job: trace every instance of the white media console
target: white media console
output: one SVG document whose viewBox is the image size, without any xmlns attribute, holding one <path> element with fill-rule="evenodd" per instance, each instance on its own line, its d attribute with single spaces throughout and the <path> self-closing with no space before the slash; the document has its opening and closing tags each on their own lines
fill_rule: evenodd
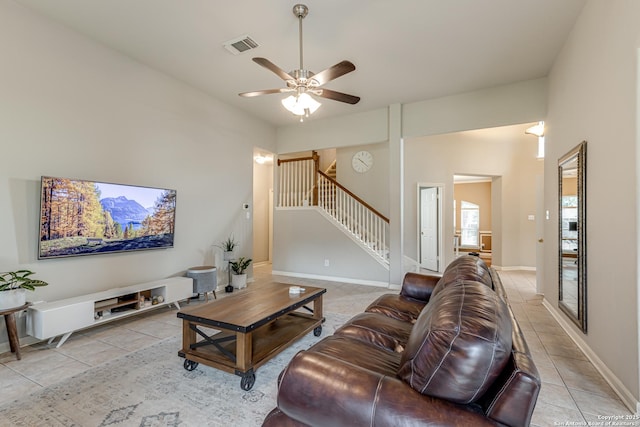
<svg viewBox="0 0 640 427">
<path fill-rule="evenodd" d="M 43 340 L 48 339 L 51 344 L 57 336 L 62 336 L 56 347 L 61 347 L 73 332 L 110 321 L 133 315 L 162 305 L 173 304 L 180 310 L 178 301 L 187 300 L 193 295 L 193 279 L 185 277 L 172 277 L 166 279 L 117 288 L 104 291 L 56 301 L 35 303 L 29 307 L 27 319 L 27 333 L 35 338 Z"/>
</svg>

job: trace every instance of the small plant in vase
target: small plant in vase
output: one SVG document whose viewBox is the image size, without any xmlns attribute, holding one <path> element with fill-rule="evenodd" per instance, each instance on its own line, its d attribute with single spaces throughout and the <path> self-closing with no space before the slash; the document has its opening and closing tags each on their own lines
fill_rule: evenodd
<svg viewBox="0 0 640 427">
<path fill-rule="evenodd" d="M 253 260 L 249 258 L 241 257 L 239 259 L 234 261 L 230 261 L 230 266 L 233 273 L 232 280 L 232 287 L 239 289 L 246 287 L 247 277 L 246 270 L 252 261 Z"/>
<path fill-rule="evenodd" d="M 31 278 L 34 272 L 27 270 L 20 270 L 12 272 L 4 272 L 0 273 L 0 309 L 8 309 L 23 306 L 26 302 L 26 290 L 34 291 L 36 287 L 48 286 L 48 283 L 41 280 Z"/>
<path fill-rule="evenodd" d="M 235 248 L 236 248 L 238 244 L 233 237 L 234 236 L 230 236 L 219 245 L 217 246 L 220 247 L 223 251 L 223 259 L 224 261 L 228 261 L 233 259 L 233 252 Z"/>
</svg>

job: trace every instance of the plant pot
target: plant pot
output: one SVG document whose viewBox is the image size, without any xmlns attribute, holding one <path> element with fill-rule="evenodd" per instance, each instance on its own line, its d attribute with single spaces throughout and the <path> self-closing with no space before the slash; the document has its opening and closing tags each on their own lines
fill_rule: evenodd
<svg viewBox="0 0 640 427">
<path fill-rule="evenodd" d="M 223 254 L 223 259 L 224 261 L 228 261 L 233 260 L 234 251 L 224 251 Z"/>
<path fill-rule="evenodd" d="M 242 288 L 246 287 L 247 279 L 247 275 L 246 273 L 244 274 L 232 274 L 232 286 L 237 289 L 242 289 Z"/>
<path fill-rule="evenodd" d="M 9 309 L 22 306 L 26 303 L 26 289 L 14 289 L 10 290 L 0 291 L 0 310 Z"/>
</svg>

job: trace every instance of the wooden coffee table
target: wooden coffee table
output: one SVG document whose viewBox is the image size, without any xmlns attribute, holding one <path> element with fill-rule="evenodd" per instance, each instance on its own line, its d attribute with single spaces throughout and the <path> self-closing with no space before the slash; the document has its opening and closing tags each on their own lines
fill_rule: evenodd
<svg viewBox="0 0 640 427">
<path fill-rule="evenodd" d="M 320 336 L 324 322 L 322 296 L 327 289 L 305 286 L 305 291 L 298 294 L 290 294 L 289 289 L 291 285 L 272 282 L 264 285 L 255 286 L 219 300 L 180 310 L 176 315 L 183 320 L 183 348 L 177 354 L 185 358 L 184 368 L 190 371 L 196 368 L 199 363 L 241 376 L 241 389 L 250 390 L 255 382 L 255 370 L 298 339 L 313 330 L 315 336 Z M 313 302 L 313 308 L 308 307 Z"/>
</svg>

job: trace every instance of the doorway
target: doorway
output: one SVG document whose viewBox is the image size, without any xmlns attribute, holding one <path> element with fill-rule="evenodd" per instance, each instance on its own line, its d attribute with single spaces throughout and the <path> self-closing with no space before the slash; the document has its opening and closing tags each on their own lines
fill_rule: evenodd
<svg viewBox="0 0 640 427">
<path fill-rule="evenodd" d="M 453 250 L 459 254 L 471 253 L 477 253 L 488 265 L 492 265 L 493 251 L 493 203 L 493 177 L 484 175 L 467 175 L 455 174 L 454 179 L 454 235 L 458 237 L 456 243 L 460 245 Z"/>
<path fill-rule="evenodd" d="M 267 263 L 271 263 L 272 259 L 273 229 L 273 220 L 272 216 L 273 208 L 273 174 L 274 154 L 265 150 L 255 148 L 253 153 L 254 157 L 253 170 L 253 250 L 252 257 L 254 264 Z"/>
<path fill-rule="evenodd" d="M 419 184 L 418 187 L 418 226 L 419 234 L 418 238 L 419 258 L 420 267 L 426 269 L 433 271 L 440 271 L 443 250 L 442 245 L 442 197 L 444 186 L 443 184 Z"/>
</svg>

